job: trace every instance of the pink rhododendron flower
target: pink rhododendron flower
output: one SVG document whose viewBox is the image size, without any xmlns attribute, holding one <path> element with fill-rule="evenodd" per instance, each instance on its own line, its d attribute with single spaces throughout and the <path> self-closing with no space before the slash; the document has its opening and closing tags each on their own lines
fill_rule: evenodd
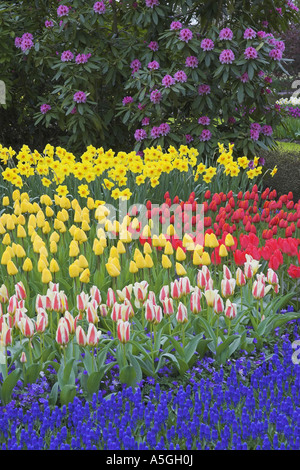
<svg viewBox="0 0 300 470">
<path fill-rule="evenodd" d="M 210 123 L 210 118 L 206 116 L 202 116 L 198 119 L 198 123 L 202 125 L 208 126 Z"/>
<path fill-rule="evenodd" d="M 241 82 L 244 83 L 248 82 L 249 81 L 249 77 L 247 72 L 245 72 L 240 78 Z"/>
<path fill-rule="evenodd" d="M 133 74 L 138 71 L 141 67 L 141 62 L 137 59 L 135 59 L 131 62 L 130 67 L 133 71 L 132 72 Z"/>
<path fill-rule="evenodd" d="M 69 11 L 69 7 L 65 5 L 60 5 L 57 9 L 57 14 L 59 17 L 68 16 Z"/>
<path fill-rule="evenodd" d="M 152 41 L 148 44 L 148 48 L 149 48 L 153 51 L 157 51 L 159 48 L 158 42 L 154 41 Z"/>
<path fill-rule="evenodd" d="M 229 28 L 224 28 L 220 31 L 219 35 L 219 39 L 222 40 L 232 40 L 233 38 L 233 33 L 231 29 Z"/>
<path fill-rule="evenodd" d="M 133 98 L 130 96 L 125 96 L 122 101 L 123 106 L 133 103 Z"/>
<path fill-rule="evenodd" d="M 269 52 L 269 56 L 274 60 L 281 60 L 283 55 L 281 50 L 279 49 L 274 49 Z"/>
<path fill-rule="evenodd" d="M 45 22 L 45 26 L 46 28 L 50 28 L 54 26 L 54 24 L 52 20 L 46 20 Z"/>
<path fill-rule="evenodd" d="M 104 14 L 106 10 L 106 7 L 103 1 L 97 1 L 93 6 L 93 8 L 94 12 L 100 14 Z"/>
<path fill-rule="evenodd" d="M 170 131 L 170 125 L 167 123 L 161 123 L 159 127 L 160 133 L 161 135 L 166 136 Z"/>
<path fill-rule="evenodd" d="M 69 50 L 65 50 L 67 51 L 62 52 L 61 57 L 61 61 L 65 62 L 73 60 L 74 56 L 74 54 Z"/>
<path fill-rule="evenodd" d="M 167 88 L 168 88 L 172 85 L 175 84 L 175 79 L 170 75 L 165 75 L 162 80 L 162 85 L 166 87 Z"/>
<path fill-rule="evenodd" d="M 250 47 L 246 48 L 246 49 L 244 53 L 245 58 L 248 59 L 256 59 L 258 57 L 258 53 L 256 49 L 253 47 Z"/>
<path fill-rule="evenodd" d="M 193 38 L 193 34 L 191 30 L 187 28 L 183 29 L 182 29 L 179 34 L 179 38 L 183 41 L 187 43 L 188 42 Z"/>
<path fill-rule="evenodd" d="M 48 104 L 42 104 L 40 108 L 40 112 L 43 114 L 46 114 L 50 109 L 51 111 L 51 106 Z"/>
<path fill-rule="evenodd" d="M 150 133 L 152 138 L 156 138 L 160 137 L 161 133 L 160 132 L 160 128 L 156 126 L 155 126 L 151 129 Z"/>
<path fill-rule="evenodd" d="M 178 82 L 183 83 L 187 81 L 187 76 L 184 71 L 180 70 L 181 71 L 177 71 L 174 75 L 174 79 Z"/>
<path fill-rule="evenodd" d="M 232 64 L 235 58 L 235 56 L 232 50 L 230 49 L 224 49 L 219 56 L 219 61 L 223 64 Z"/>
<path fill-rule="evenodd" d="M 142 121 L 142 126 L 146 126 L 149 125 L 150 121 L 150 118 L 148 117 L 144 117 Z"/>
<path fill-rule="evenodd" d="M 173 21 L 170 25 L 170 29 L 173 30 L 180 30 L 182 27 L 182 23 L 179 21 Z"/>
<path fill-rule="evenodd" d="M 153 61 L 148 63 L 148 68 L 151 70 L 158 70 L 160 67 L 159 63 L 155 60 Z"/>
<path fill-rule="evenodd" d="M 159 0 L 145 0 L 146 6 L 152 8 L 155 6 L 158 6 L 159 4 Z"/>
<path fill-rule="evenodd" d="M 263 134 L 267 136 L 271 136 L 273 134 L 273 130 L 271 126 L 269 125 L 263 125 L 261 130 Z"/>
<path fill-rule="evenodd" d="M 150 95 L 150 101 L 155 104 L 157 104 L 161 101 L 162 97 L 162 93 L 158 90 L 156 89 L 152 91 Z"/>
<path fill-rule="evenodd" d="M 147 134 L 145 130 L 143 129 L 137 129 L 134 134 L 134 137 L 136 141 L 140 141 L 146 138 L 147 138 Z"/>
<path fill-rule="evenodd" d="M 202 141 L 208 141 L 210 140 L 212 136 L 211 132 L 207 129 L 204 129 L 201 134 L 199 138 L 201 142 Z"/>
<path fill-rule="evenodd" d="M 205 51 L 209 51 L 214 49 L 214 43 L 211 39 L 207 38 L 206 38 L 201 41 L 201 48 Z"/>
<path fill-rule="evenodd" d="M 200 96 L 205 95 L 210 94 L 211 90 L 210 86 L 206 84 L 201 84 L 198 88 L 198 92 Z"/>
<path fill-rule="evenodd" d="M 198 66 L 198 61 L 197 57 L 193 56 L 188 56 L 186 59 L 185 63 L 186 67 L 195 68 Z"/>
<path fill-rule="evenodd" d="M 82 91 L 79 91 L 74 94 L 73 99 L 76 103 L 85 103 L 87 98 L 86 94 Z"/>
<path fill-rule="evenodd" d="M 254 39 L 256 36 L 256 32 L 251 28 L 247 28 L 244 33 L 244 39 Z"/>
</svg>

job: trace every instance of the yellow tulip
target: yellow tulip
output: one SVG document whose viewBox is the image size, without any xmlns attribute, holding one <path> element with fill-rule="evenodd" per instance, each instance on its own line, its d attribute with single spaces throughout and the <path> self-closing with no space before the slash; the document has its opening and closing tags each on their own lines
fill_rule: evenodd
<svg viewBox="0 0 300 470">
<path fill-rule="evenodd" d="M 4 196 L 2 200 L 2 206 L 8 206 L 10 202 L 9 199 L 9 197 L 8 196 Z"/>
<path fill-rule="evenodd" d="M 48 217 L 52 217 L 54 214 L 54 212 L 52 208 L 48 206 L 47 205 L 45 212 L 46 216 Z"/>
<path fill-rule="evenodd" d="M 210 256 L 208 252 L 203 252 L 201 259 L 201 264 L 206 265 L 212 264 L 211 263 L 211 261 Z"/>
<path fill-rule="evenodd" d="M 78 265 L 76 263 L 72 263 L 69 267 L 69 276 L 72 278 L 78 277 L 80 273 L 80 269 Z"/>
<path fill-rule="evenodd" d="M 176 253 L 176 260 L 178 261 L 182 261 L 186 259 L 186 255 L 183 249 L 179 246 L 178 248 L 177 246 Z"/>
<path fill-rule="evenodd" d="M 93 246 L 93 251 L 95 255 L 102 255 L 104 250 L 104 249 L 101 243 L 98 239 L 94 239 Z"/>
<path fill-rule="evenodd" d="M 18 273 L 18 269 L 17 268 L 13 262 L 14 261 L 9 260 L 7 264 L 7 271 L 8 275 L 16 275 Z"/>
<path fill-rule="evenodd" d="M 172 264 L 170 260 L 167 255 L 163 254 L 162 257 L 162 264 L 163 268 L 168 269 L 172 267 Z"/>
<path fill-rule="evenodd" d="M 134 273 L 133 274 L 138 272 L 138 269 L 136 263 L 134 261 L 130 261 L 129 270 L 130 273 Z"/>
<path fill-rule="evenodd" d="M 228 233 L 225 238 L 225 245 L 226 247 L 230 247 L 234 245 L 235 243 L 233 238 L 231 234 L 229 233 Z"/>
<path fill-rule="evenodd" d="M 144 245 L 144 246 L 143 250 L 144 254 L 151 254 L 152 252 L 152 250 L 150 245 L 147 241 Z"/>
<path fill-rule="evenodd" d="M 228 256 L 228 252 L 225 245 L 223 244 L 221 244 L 219 250 L 219 255 L 221 258 L 224 257 Z"/>
<path fill-rule="evenodd" d="M 11 239 L 9 234 L 7 233 L 6 233 L 3 238 L 2 240 L 2 244 L 5 245 L 10 245 L 11 243 Z"/>
<path fill-rule="evenodd" d="M 73 240 L 70 242 L 69 249 L 69 257 L 74 257 L 78 256 L 79 252 L 80 252 L 79 247 L 77 241 Z"/>
<path fill-rule="evenodd" d="M 108 274 L 112 277 L 116 277 L 120 275 L 120 271 L 117 268 L 114 263 L 110 262 L 105 264 Z"/>
<path fill-rule="evenodd" d="M 143 256 L 141 254 L 137 256 L 135 260 L 137 268 L 140 269 L 142 269 L 146 267 L 146 264 Z"/>
<path fill-rule="evenodd" d="M 25 238 L 26 236 L 26 232 L 23 226 L 22 225 L 18 225 L 17 228 L 17 237 L 20 238 Z"/>
<path fill-rule="evenodd" d="M 90 271 L 87 267 L 81 274 L 80 279 L 79 277 L 80 282 L 84 283 L 88 283 L 90 280 Z"/>
<path fill-rule="evenodd" d="M 57 243 L 55 241 L 51 241 L 50 244 L 50 253 L 54 254 L 57 253 Z"/>
<path fill-rule="evenodd" d="M 7 265 L 8 261 L 12 260 L 11 259 L 11 255 L 9 251 L 7 250 L 5 250 L 2 255 L 1 260 L 1 264 L 3 265 Z"/>
<path fill-rule="evenodd" d="M 175 269 L 176 267 L 176 272 L 178 276 L 184 276 L 186 275 L 186 271 L 182 264 L 177 262 L 176 261 Z"/>
<path fill-rule="evenodd" d="M 47 284 L 49 284 L 52 280 L 52 276 L 50 270 L 48 268 L 44 268 L 42 272 L 42 283 Z"/>
<path fill-rule="evenodd" d="M 167 242 L 164 249 L 164 253 L 167 255 L 172 255 L 174 251 L 171 243 L 169 242 L 171 241 L 167 241 Z"/>
<path fill-rule="evenodd" d="M 32 262 L 30 258 L 26 258 L 23 264 L 23 268 L 22 266 L 23 271 L 28 272 L 30 272 L 33 268 Z"/>
<path fill-rule="evenodd" d="M 117 250 L 119 254 L 123 254 L 127 252 L 126 251 L 124 244 L 119 240 L 117 244 Z"/>
<path fill-rule="evenodd" d="M 84 255 L 80 255 L 78 259 L 79 265 L 80 267 L 84 269 L 88 268 L 89 265 L 87 260 L 85 256 Z"/>
<path fill-rule="evenodd" d="M 16 245 L 16 246 L 15 250 L 14 250 L 17 257 L 18 258 L 22 258 L 26 256 L 26 253 L 24 249 L 21 245 Z"/>
<path fill-rule="evenodd" d="M 193 256 L 193 264 L 196 265 L 200 265 L 202 262 L 201 255 L 196 251 L 194 251 Z"/>
<path fill-rule="evenodd" d="M 153 266 L 153 261 L 151 257 L 147 252 L 144 259 L 145 259 L 145 267 L 148 268 L 152 268 Z"/>
<path fill-rule="evenodd" d="M 55 273 L 59 271 L 60 269 L 58 264 L 56 260 L 53 258 L 50 262 L 49 268 L 51 273 Z"/>
</svg>

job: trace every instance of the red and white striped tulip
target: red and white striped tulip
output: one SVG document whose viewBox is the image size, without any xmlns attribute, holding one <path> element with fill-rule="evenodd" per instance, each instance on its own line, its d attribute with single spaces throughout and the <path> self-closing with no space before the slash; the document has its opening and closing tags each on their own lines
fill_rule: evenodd
<svg viewBox="0 0 300 470">
<path fill-rule="evenodd" d="M 108 310 L 107 310 L 108 308 L 106 304 L 100 304 L 99 307 L 99 312 L 101 317 L 106 318 L 108 314 Z"/>
<path fill-rule="evenodd" d="M 98 305 L 97 302 L 95 307 L 95 304 L 93 302 L 89 302 L 87 306 L 86 313 L 86 318 L 89 323 L 97 324 L 99 322 L 99 318 L 97 314 L 97 309 Z"/>
<path fill-rule="evenodd" d="M 154 310 L 155 316 L 153 324 L 158 324 L 162 321 L 163 317 L 163 315 L 162 308 L 160 306 L 156 305 L 154 305 Z"/>
<path fill-rule="evenodd" d="M 133 290 L 133 286 L 132 284 L 128 284 L 130 285 L 124 287 L 122 290 L 118 290 L 116 291 L 120 302 L 124 302 L 125 299 L 131 300 L 132 290 Z"/>
<path fill-rule="evenodd" d="M 162 301 L 163 307 L 163 311 L 164 315 L 168 316 L 174 313 L 174 309 L 173 300 L 172 298 L 167 298 L 167 297 Z"/>
<path fill-rule="evenodd" d="M 18 326 L 20 330 L 23 335 L 24 336 L 28 338 L 32 338 L 34 334 L 35 330 L 35 326 L 34 323 L 31 318 L 30 318 L 25 314 L 21 319 L 18 324 Z"/>
<path fill-rule="evenodd" d="M 155 318 L 155 307 L 153 303 L 148 299 L 147 300 L 144 305 L 145 309 L 145 317 L 148 322 L 154 322 Z"/>
<path fill-rule="evenodd" d="M 189 278 L 186 275 L 185 277 L 181 277 L 179 280 L 180 289 L 181 293 L 181 295 L 186 295 L 190 293 L 191 291 L 191 286 Z"/>
<path fill-rule="evenodd" d="M 127 306 L 128 306 L 129 312 L 129 318 L 130 318 L 134 317 L 135 313 L 131 302 L 129 299 L 125 298 L 123 303 Z"/>
<path fill-rule="evenodd" d="M 93 347 L 97 345 L 99 341 L 99 339 L 101 335 L 101 330 L 97 330 L 97 329 L 93 323 L 90 323 L 88 329 L 86 336 L 87 345 Z"/>
<path fill-rule="evenodd" d="M 65 347 L 68 344 L 69 340 L 69 332 L 68 325 L 64 317 L 61 317 L 58 323 L 57 329 L 56 332 L 56 341 L 61 347 Z"/>
<path fill-rule="evenodd" d="M 223 297 L 227 298 L 233 295 L 234 293 L 236 282 L 234 278 L 227 278 L 221 280 L 221 292 Z"/>
<path fill-rule="evenodd" d="M 220 314 L 224 312 L 224 303 L 222 297 L 217 293 L 214 298 L 213 308 L 215 313 L 218 314 Z"/>
<path fill-rule="evenodd" d="M 18 307 L 19 309 L 19 303 L 16 295 L 10 296 L 7 308 L 7 313 L 8 313 L 12 316 L 14 315 L 17 309 Z"/>
<path fill-rule="evenodd" d="M 77 295 L 77 308 L 79 311 L 80 312 L 84 312 L 86 309 L 88 304 L 89 298 L 88 294 L 84 293 L 86 292 L 81 292 L 81 293 Z"/>
<path fill-rule="evenodd" d="M 0 301 L 1 303 L 5 303 L 8 302 L 9 298 L 9 293 L 7 288 L 3 283 L 0 288 Z"/>
<path fill-rule="evenodd" d="M 232 275 L 230 269 L 225 265 L 223 265 L 223 278 L 227 279 L 231 279 L 232 277 Z"/>
<path fill-rule="evenodd" d="M 226 300 L 225 309 L 225 316 L 231 320 L 232 319 L 236 317 L 237 313 L 237 307 L 236 303 L 232 303 L 229 299 Z"/>
<path fill-rule="evenodd" d="M 96 301 L 98 305 L 100 305 L 102 300 L 100 291 L 98 287 L 96 286 L 92 286 L 90 289 L 90 295 L 92 299 Z"/>
<path fill-rule="evenodd" d="M 178 323 L 187 323 L 188 321 L 188 314 L 186 306 L 181 302 L 179 302 L 178 309 L 176 315 L 176 319 Z"/>
<path fill-rule="evenodd" d="M 12 343 L 12 330 L 7 324 L 5 321 L 3 321 L 1 330 L 0 339 L 0 345 L 4 346 L 5 347 L 10 346 Z"/>
<path fill-rule="evenodd" d="M 124 344 L 130 340 L 130 323 L 128 322 L 124 322 L 123 320 L 119 320 L 117 326 L 117 335 L 120 342 Z"/>
<path fill-rule="evenodd" d="M 182 295 L 181 287 L 179 282 L 180 281 L 176 279 L 174 282 L 171 282 L 170 289 L 170 296 L 174 299 L 180 299 L 180 298 Z"/>
<path fill-rule="evenodd" d="M 111 319 L 115 322 L 116 322 L 120 319 L 121 309 L 121 304 L 120 304 L 116 302 L 113 305 L 111 313 Z"/>
<path fill-rule="evenodd" d="M 64 318 L 67 324 L 68 328 L 70 334 L 74 334 L 75 332 L 76 327 L 75 326 L 75 320 L 72 314 L 67 310 L 68 311 L 65 311 L 64 315 L 63 319 Z"/>
<path fill-rule="evenodd" d="M 25 300 L 27 296 L 26 291 L 24 285 L 22 281 L 19 281 L 15 286 L 15 292 L 18 300 Z"/>
<path fill-rule="evenodd" d="M 87 342 L 87 338 L 85 333 L 82 327 L 80 325 L 76 327 L 76 340 L 78 345 L 83 347 L 86 346 Z"/>
<path fill-rule="evenodd" d="M 47 321 L 47 317 L 41 313 L 38 313 L 36 321 L 36 329 L 37 333 L 44 333 L 48 324 Z"/>
<path fill-rule="evenodd" d="M 169 298 L 169 291 L 170 293 L 169 285 L 166 285 L 162 287 L 160 291 L 159 298 L 160 302 L 163 303 L 163 301 L 167 298 Z"/>
<path fill-rule="evenodd" d="M 116 302 L 116 297 L 115 293 L 112 288 L 108 288 L 107 295 L 107 300 L 106 304 L 108 308 L 112 308 L 113 306 Z"/>
<path fill-rule="evenodd" d="M 198 289 L 193 291 L 190 298 L 190 305 L 191 311 L 193 314 L 197 314 L 201 312 L 201 299 L 202 293 L 201 295 L 201 291 L 198 287 Z"/>
<path fill-rule="evenodd" d="M 241 287 L 245 285 L 246 285 L 246 278 L 243 271 L 242 271 L 240 267 L 238 267 L 236 271 L 236 282 L 237 286 Z"/>
</svg>

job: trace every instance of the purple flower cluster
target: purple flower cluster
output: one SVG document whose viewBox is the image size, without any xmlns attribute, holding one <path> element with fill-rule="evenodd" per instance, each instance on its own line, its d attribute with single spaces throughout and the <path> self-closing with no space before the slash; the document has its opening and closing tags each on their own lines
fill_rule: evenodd
<svg viewBox="0 0 300 470">
<path fill-rule="evenodd" d="M 235 58 L 235 56 L 232 50 L 230 49 L 226 49 L 222 51 L 219 56 L 219 61 L 223 64 L 232 64 Z"/>
<path fill-rule="evenodd" d="M 186 59 L 185 63 L 186 67 L 192 68 L 196 68 L 197 67 L 199 62 L 198 61 L 197 57 L 193 56 L 188 56 Z"/>
<path fill-rule="evenodd" d="M 74 57 L 74 54 L 69 50 L 65 50 L 67 51 L 63 51 L 61 55 L 61 61 L 64 62 L 72 61 Z"/>
<path fill-rule="evenodd" d="M 93 9 L 95 13 L 100 14 L 104 14 L 106 11 L 106 7 L 103 1 L 98 1 L 93 5 Z"/>
<path fill-rule="evenodd" d="M 256 141 L 259 139 L 260 133 L 261 133 L 266 136 L 270 136 L 273 134 L 273 130 L 271 126 L 269 125 L 264 125 L 262 126 L 258 123 L 252 123 L 250 127 L 250 135 L 251 139 Z"/>
<path fill-rule="evenodd" d="M 87 98 L 86 94 L 82 91 L 78 91 L 74 94 L 73 99 L 73 101 L 77 103 L 85 103 L 87 99 Z"/>
<path fill-rule="evenodd" d="M 174 21 L 172 22 L 171 22 L 170 26 L 170 30 L 176 31 L 181 29 L 182 27 L 182 23 L 179 21 Z"/>
<path fill-rule="evenodd" d="M 134 137 L 137 142 L 138 140 L 138 142 L 143 140 L 147 138 L 147 132 L 143 129 L 137 129 L 134 134 Z"/>
<path fill-rule="evenodd" d="M 211 131 L 208 129 L 203 129 L 200 136 L 199 137 L 200 141 L 209 141 L 211 139 L 212 135 Z"/>
<path fill-rule="evenodd" d="M 48 104 L 42 104 L 40 108 L 40 112 L 43 114 L 45 114 L 49 111 L 51 110 L 51 106 Z"/>
<path fill-rule="evenodd" d="M 159 0 L 145 0 L 145 3 L 148 8 L 153 8 L 154 6 L 158 6 L 160 4 Z"/>
<path fill-rule="evenodd" d="M 57 13 L 58 17 L 68 16 L 69 12 L 69 7 L 65 5 L 59 5 L 59 7 L 57 9 Z"/>
<path fill-rule="evenodd" d="M 88 402 L 78 395 L 67 405 L 52 407 L 47 398 L 38 398 L 51 392 L 47 381 L 28 386 L 27 394 L 23 397 L 19 394 L 18 403 L 22 405 L 17 407 L 17 399 L 0 409 L 1 423 L 0 450 L 159 450 L 240 450 L 298 450 L 300 446 L 299 410 L 300 367 L 291 360 L 294 350 L 289 335 L 282 335 L 282 345 L 272 345 L 272 355 L 268 357 L 268 350 L 263 350 L 257 357 L 244 355 L 226 364 L 230 368 L 226 376 L 224 366 L 216 366 L 213 359 L 206 357 L 196 362 L 190 375 L 189 384 L 184 387 L 174 380 L 170 388 L 165 390 L 151 378 L 143 379 L 136 388 L 125 386 L 120 390 L 110 394 L 101 389 Z M 299 339 L 297 322 L 291 335 L 293 339 Z M 143 385 L 151 386 L 146 401 L 143 394 Z"/>
<path fill-rule="evenodd" d="M 229 28 L 224 28 L 220 31 L 219 35 L 219 39 L 221 40 L 225 40 L 229 41 L 233 39 L 233 33 L 231 29 Z"/>
<path fill-rule="evenodd" d="M 141 62 L 137 59 L 135 59 L 131 62 L 130 67 L 132 70 L 132 74 L 136 73 L 137 72 L 138 72 L 141 67 Z"/>
<path fill-rule="evenodd" d="M 158 70 L 160 68 L 160 64 L 155 60 L 148 63 L 148 68 L 151 70 Z"/>
<path fill-rule="evenodd" d="M 182 83 L 186 82 L 187 80 L 187 76 L 185 72 L 181 70 L 177 71 L 174 75 L 175 82 L 176 81 Z"/>
<path fill-rule="evenodd" d="M 193 34 L 191 30 L 187 28 L 185 28 L 181 30 L 179 34 L 179 39 L 187 43 L 193 38 Z"/>
<path fill-rule="evenodd" d="M 22 37 L 16 37 L 15 40 L 15 47 L 19 48 L 24 52 L 31 49 L 33 46 L 34 48 L 33 35 L 30 33 L 27 32 L 23 34 Z"/>
<path fill-rule="evenodd" d="M 251 28 L 247 28 L 244 33 L 244 39 L 248 39 L 247 40 L 256 38 L 256 32 Z"/>
<path fill-rule="evenodd" d="M 89 59 L 91 56 L 91 54 L 89 53 L 87 54 L 77 54 L 75 58 L 75 62 L 78 64 L 82 64 L 87 63 Z"/>
<path fill-rule="evenodd" d="M 123 106 L 125 106 L 129 104 L 133 103 L 133 98 L 130 96 L 125 96 L 122 101 Z"/>
<path fill-rule="evenodd" d="M 200 86 L 199 84 L 198 90 L 198 94 L 201 96 L 210 94 L 211 90 L 210 86 L 206 84 L 201 84 Z"/>
<path fill-rule="evenodd" d="M 258 53 L 256 49 L 255 48 L 250 46 L 251 47 L 246 48 L 246 50 L 244 52 L 244 56 L 247 60 L 252 59 L 256 59 L 258 57 Z"/>
<path fill-rule="evenodd" d="M 46 20 L 45 22 L 45 26 L 46 28 L 50 28 L 54 26 L 54 24 L 52 20 Z"/>
<path fill-rule="evenodd" d="M 201 48 L 205 51 L 210 51 L 214 49 L 214 43 L 211 39 L 207 38 L 206 38 L 201 41 Z"/>
<path fill-rule="evenodd" d="M 150 97 L 150 101 L 155 104 L 157 104 L 161 101 L 162 97 L 162 93 L 158 90 L 156 89 L 152 91 L 151 90 Z"/>
<path fill-rule="evenodd" d="M 162 80 L 162 84 L 165 88 L 169 88 L 171 86 L 175 84 L 175 79 L 170 75 L 168 74 L 164 76 Z"/>
<path fill-rule="evenodd" d="M 297 118 L 299 119 L 300 117 L 300 108 L 298 107 L 294 107 L 290 106 L 289 108 L 289 106 L 285 108 L 285 110 L 288 114 L 288 115 L 292 117 Z"/>
<path fill-rule="evenodd" d="M 158 51 L 159 47 L 158 42 L 154 41 L 152 41 L 148 44 L 148 48 L 153 51 Z"/>
</svg>

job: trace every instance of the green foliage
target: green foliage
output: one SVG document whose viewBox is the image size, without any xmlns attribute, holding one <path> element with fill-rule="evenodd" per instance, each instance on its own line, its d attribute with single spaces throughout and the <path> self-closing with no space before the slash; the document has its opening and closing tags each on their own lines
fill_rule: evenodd
<svg viewBox="0 0 300 470">
<path fill-rule="evenodd" d="M 81 2 L 74 0 L 68 16 L 57 17 L 57 1 L 31 0 L 14 3 L 2 1 L 0 20 L 1 58 L 1 79 L 5 81 L 7 89 L 7 104 L 0 108 L 0 120 L 5 123 L 0 132 L 1 143 L 20 147 L 25 143 L 41 149 L 48 143 L 66 145 L 74 152 L 82 152 L 89 144 L 128 151 L 135 145 L 134 132 L 143 116 L 151 116 L 151 126 L 164 122 L 171 122 L 172 132 L 166 137 L 142 143 L 165 145 L 183 143 L 185 134 L 194 132 L 196 137 L 200 130 L 197 121 L 199 113 L 210 115 L 214 121 L 212 127 L 213 139 L 228 140 L 237 139 L 237 146 L 241 152 L 255 153 L 256 149 L 272 143 L 268 136 L 257 143 L 249 141 L 248 128 L 252 120 L 259 121 L 261 108 L 268 105 L 268 96 L 259 92 L 265 87 L 256 74 L 261 68 L 267 73 L 276 68 L 274 62 L 267 60 L 268 48 L 254 41 L 253 45 L 259 50 L 259 60 L 246 62 L 241 60 L 232 66 L 219 66 L 218 59 L 221 48 L 232 48 L 238 58 L 245 44 L 240 33 L 247 27 L 262 29 L 262 21 L 269 21 L 269 31 L 285 31 L 290 21 L 297 21 L 297 14 L 286 7 L 282 7 L 283 14 L 279 15 L 275 8 L 282 5 L 275 1 L 247 1 L 243 0 L 210 2 L 172 0 L 150 8 L 142 1 L 105 2 L 105 14 L 96 14 L 93 9 L 94 1 Z M 170 90 L 163 90 L 164 96 L 163 104 L 152 108 L 149 99 L 149 89 L 159 84 L 163 73 L 173 73 L 183 68 L 187 55 L 197 55 L 201 67 L 189 71 L 188 83 L 178 83 Z M 235 33 L 235 40 L 218 46 L 210 53 L 204 54 L 200 47 L 200 40 L 205 37 L 216 38 L 218 30 L 225 26 L 231 27 Z M 193 40 L 186 44 L 178 39 L 178 32 L 170 31 L 170 23 L 175 20 L 181 21 L 183 26 L 193 31 Z M 229 117 L 234 116 L 235 106 L 257 107 L 257 113 L 242 119 L 238 119 L 235 127 L 227 123 Z M 71 50 L 73 54 L 92 54 L 87 63 L 61 62 L 61 52 Z M 33 34 L 34 47 L 24 52 L 13 45 L 15 40 L 26 32 Z M 212 82 L 212 96 L 203 98 L 195 96 L 195 87 L 208 79 Z M 133 84 L 135 88 L 135 102 L 128 109 L 121 104 L 127 91 Z M 73 95 L 78 90 L 86 92 L 87 102 L 77 105 L 77 112 L 73 114 Z M 132 81 L 130 63 L 138 58 L 143 66 L 139 75 L 135 74 Z M 155 58 L 160 64 L 159 73 L 148 72 L 147 63 Z M 241 84 L 237 76 L 245 71 L 249 73 L 251 83 Z M 211 143 L 200 142 L 195 137 L 200 151 L 210 153 Z M 273 124 L 280 117 L 271 112 L 266 115 L 266 124 Z M 150 41 L 158 41 L 159 48 L 157 52 L 148 48 Z M 52 106 L 45 115 L 40 112 L 40 106 L 46 103 Z M 45 20 L 53 22 L 53 27 L 45 27 Z M 137 108 L 139 102 L 148 106 L 143 110 Z"/>
</svg>

